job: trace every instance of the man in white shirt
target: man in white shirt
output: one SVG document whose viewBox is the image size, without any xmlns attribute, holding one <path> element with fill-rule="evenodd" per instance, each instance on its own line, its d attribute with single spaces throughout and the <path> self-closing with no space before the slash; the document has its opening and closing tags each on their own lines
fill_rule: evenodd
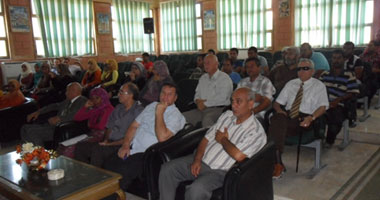
<svg viewBox="0 0 380 200">
<path fill-rule="evenodd" d="M 218 69 L 218 58 L 214 55 L 207 55 L 204 60 L 204 68 L 207 74 L 203 74 L 199 80 L 196 90 L 194 100 L 197 106 L 197 108 L 182 114 L 186 117 L 186 121 L 194 125 L 201 121 L 203 127 L 208 127 L 214 124 L 222 112 L 225 106 L 230 105 L 230 98 L 232 93 L 233 87 L 232 81 L 228 75 Z"/>
<path fill-rule="evenodd" d="M 298 78 L 289 81 L 282 90 L 273 105 L 276 112 L 271 119 L 271 123 L 268 130 L 268 135 L 275 143 L 277 149 L 276 154 L 276 160 L 275 169 L 273 175 L 274 178 L 280 178 L 284 170 L 284 166 L 281 160 L 281 155 L 283 151 L 286 136 L 297 135 L 302 131 L 311 129 L 313 121 L 320 116 L 325 113 L 329 105 L 326 88 L 322 82 L 312 77 L 314 72 L 314 65 L 312 61 L 305 58 L 301 58 L 298 64 Z"/>
<path fill-rule="evenodd" d="M 225 174 L 236 161 L 241 161 L 256 154 L 267 142 L 266 133 L 258 121 L 252 114 L 251 110 L 253 109 L 255 95 L 253 91 L 245 87 L 236 90 L 232 97 L 232 111 L 225 112 L 209 130 L 201 141 L 197 149 L 195 156 L 192 154 L 169 162 L 164 164 L 161 169 L 159 179 L 160 200 L 174 200 L 177 186 L 181 182 L 187 180 L 195 180 L 192 184 L 186 187 L 185 199 L 190 200 L 210 199 L 213 190 L 222 186 Z"/>
</svg>

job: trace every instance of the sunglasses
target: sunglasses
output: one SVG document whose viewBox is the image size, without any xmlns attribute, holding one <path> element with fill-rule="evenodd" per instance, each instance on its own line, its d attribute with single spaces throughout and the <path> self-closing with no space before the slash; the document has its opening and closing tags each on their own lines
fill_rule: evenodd
<svg viewBox="0 0 380 200">
<path fill-rule="evenodd" d="M 299 67 L 298 66 L 297 71 L 302 71 L 300 70 L 307 71 L 311 69 L 311 67 L 310 67 Z"/>
</svg>

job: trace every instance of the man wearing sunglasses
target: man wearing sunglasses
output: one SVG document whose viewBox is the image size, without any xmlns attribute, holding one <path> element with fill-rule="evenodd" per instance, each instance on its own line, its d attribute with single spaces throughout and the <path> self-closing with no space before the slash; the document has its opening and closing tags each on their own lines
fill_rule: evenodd
<svg viewBox="0 0 380 200">
<path fill-rule="evenodd" d="M 314 63 L 309 59 L 301 58 L 298 64 L 297 69 L 298 78 L 292 80 L 288 82 L 280 93 L 273 105 L 276 112 L 271 119 L 271 123 L 268 130 L 269 137 L 275 142 L 276 148 L 276 162 L 273 177 L 276 178 L 280 178 L 285 168 L 281 160 L 281 155 L 283 152 L 285 140 L 286 136 L 292 136 L 300 134 L 303 131 L 311 129 L 313 121 L 320 116 L 324 114 L 329 105 L 326 89 L 325 85 L 320 81 L 312 77 L 314 72 Z"/>
</svg>

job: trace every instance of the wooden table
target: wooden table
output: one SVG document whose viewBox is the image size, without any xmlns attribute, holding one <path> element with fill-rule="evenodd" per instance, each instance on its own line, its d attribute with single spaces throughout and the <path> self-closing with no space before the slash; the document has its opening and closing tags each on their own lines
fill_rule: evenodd
<svg viewBox="0 0 380 200">
<path fill-rule="evenodd" d="M 21 166 L 14 162 L 20 157 L 15 151 L 1 156 L 0 157 L 0 193 L 4 196 L 11 199 L 41 199 L 46 200 L 65 199 L 100 199 L 108 196 L 114 193 L 118 195 L 119 199 L 125 199 L 125 193 L 120 189 L 119 182 L 121 175 L 105 170 L 62 156 L 50 161 L 47 167 L 48 170 L 53 169 L 64 169 L 65 173 L 65 178 L 55 181 L 48 181 L 46 171 L 41 173 L 40 172 L 34 173 L 30 172 L 25 165 Z"/>
</svg>

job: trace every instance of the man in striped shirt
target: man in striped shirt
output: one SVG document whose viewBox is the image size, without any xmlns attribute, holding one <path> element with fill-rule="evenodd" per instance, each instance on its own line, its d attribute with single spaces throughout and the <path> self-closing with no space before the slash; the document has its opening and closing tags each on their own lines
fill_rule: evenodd
<svg viewBox="0 0 380 200">
<path fill-rule="evenodd" d="M 345 63 L 343 52 L 342 50 L 335 50 L 332 55 L 332 68 L 330 72 L 326 71 L 322 73 L 320 79 L 326 86 L 328 94 L 329 102 L 329 108 L 326 113 L 328 127 L 325 147 L 329 148 L 333 145 L 337 135 L 340 131 L 342 127 L 342 124 L 345 119 L 347 114 L 345 110 L 343 105 L 344 101 L 351 99 L 354 95 L 359 93 L 358 85 L 355 76 L 352 71 L 344 70 L 344 61 Z"/>
<path fill-rule="evenodd" d="M 198 147 L 195 155 L 189 155 L 166 163 L 162 166 L 159 178 L 160 200 L 174 200 L 177 186 L 181 182 L 187 180 L 193 180 L 194 182 L 186 188 L 185 199 L 189 200 L 210 199 L 213 190 L 222 187 L 225 174 L 230 167 L 237 161 L 241 161 L 248 157 L 252 156 L 256 153 L 266 144 L 267 140 L 264 130 L 258 121 L 251 112 L 253 108 L 255 95 L 251 89 L 244 87 L 236 90 L 232 96 L 232 111 L 227 111 L 220 116 L 217 122 L 208 131 L 200 143 Z"/>
</svg>

